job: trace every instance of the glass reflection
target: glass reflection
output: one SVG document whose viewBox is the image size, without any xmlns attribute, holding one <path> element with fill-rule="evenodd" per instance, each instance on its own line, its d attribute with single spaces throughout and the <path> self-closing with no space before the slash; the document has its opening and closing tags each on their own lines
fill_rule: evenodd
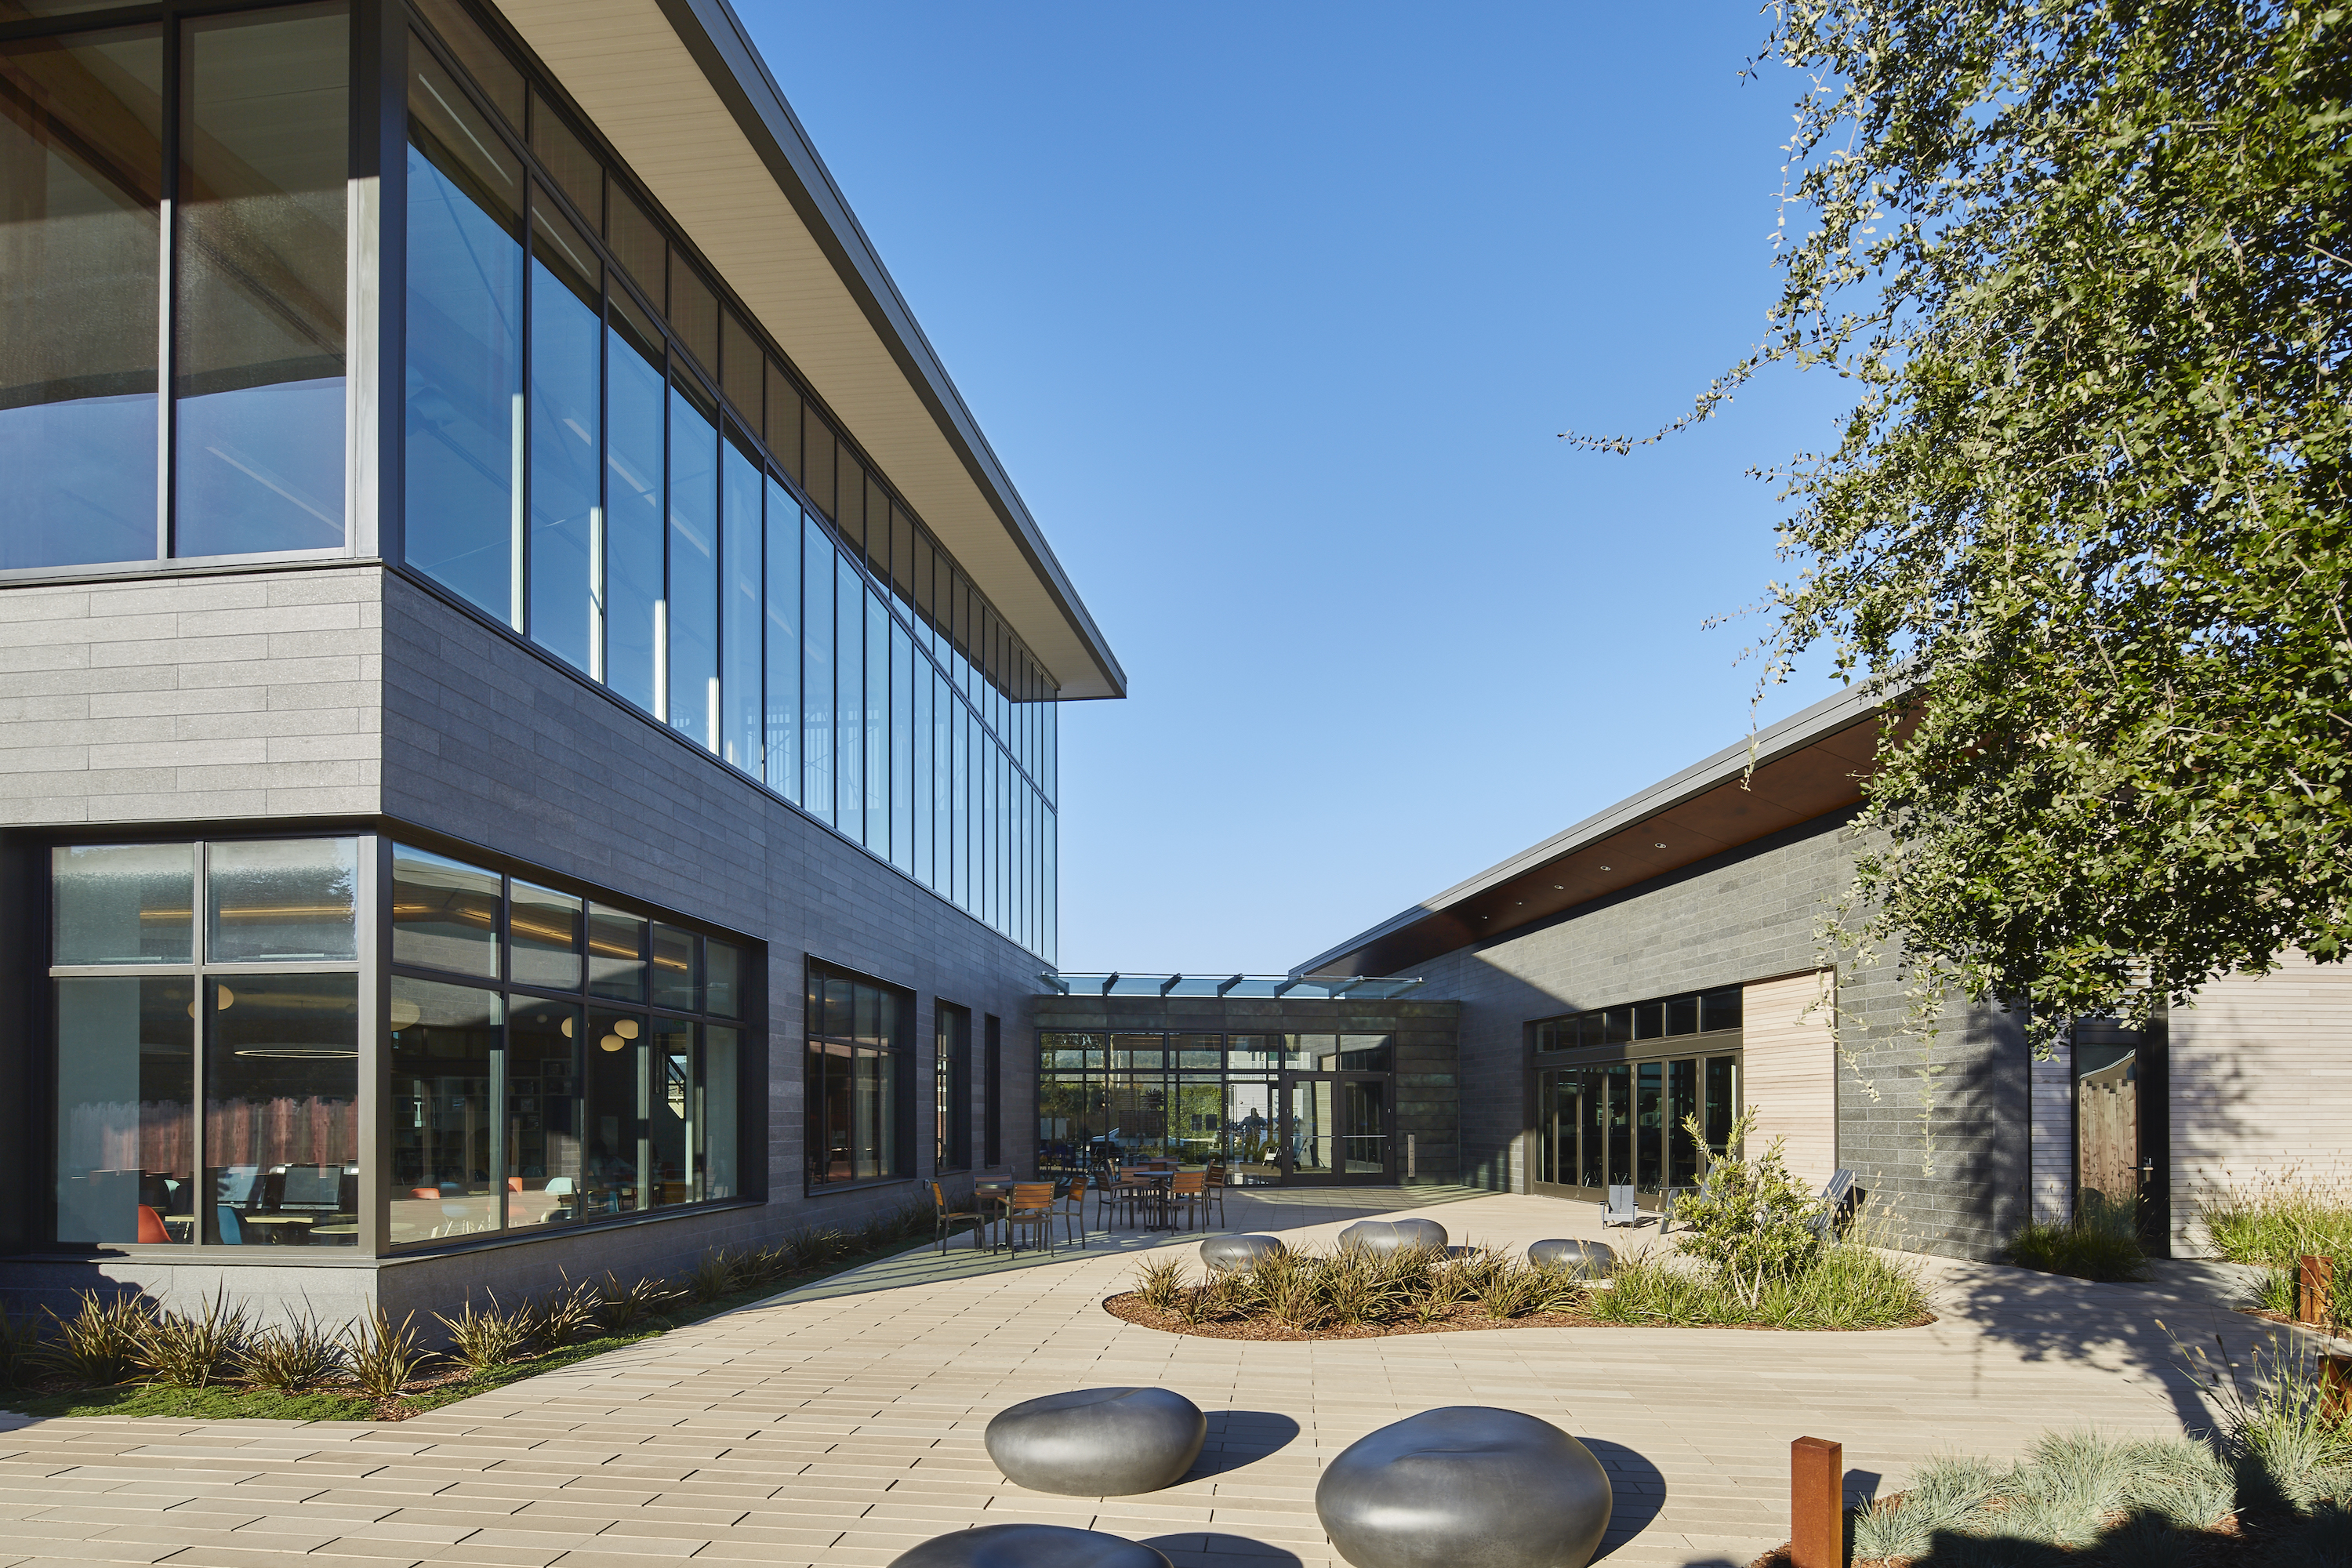
<svg viewBox="0 0 2352 1568">
<path fill-rule="evenodd" d="M 257 974 L 207 983 L 207 1025 L 204 1194 L 199 1214 L 205 1240 L 228 1245 L 356 1245 L 358 1174 L 356 976 L 350 974 Z"/>
<path fill-rule="evenodd" d="M 723 645 L 719 748 L 726 762 L 756 776 L 761 773 L 765 723 L 761 693 L 762 671 L 761 617 L 762 565 L 761 477 L 753 460 L 731 439 L 723 444 L 721 541 L 724 554 L 720 614 Z"/>
<path fill-rule="evenodd" d="M 718 674 L 718 440 L 714 426 L 681 388 L 673 387 L 670 396 L 670 426 L 667 552 L 667 721 L 709 750 L 719 744 L 719 702 Z"/>
<path fill-rule="evenodd" d="M 157 555 L 157 335 L 163 58 L 160 33 L 152 27 L 100 36 L 0 43 L 0 569 L 148 559 Z"/>
<path fill-rule="evenodd" d="M 666 395 L 660 340 L 629 300 L 615 289 L 607 335 L 608 399 L 605 594 L 607 610 L 605 680 L 616 692 L 649 712 L 656 710 L 656 655 L 663 577 L 664 411 Z"/>
<path fill-rule="evenodd" d="M 572 989 L 581 985 L 583 901 L 573 896 L 518 880 L 511 884 L 509 947 L 513 979 L 518 983 L 556 989 Z"/>
<path fill-rule="evenodd" d="M 67 965 L 190 962 L 193 921 L 194 849 L 188 844 L 59 847 L 52 850 L 53 963 Z"/>
<path fill-rule="evenodd" d="M 184 22 L 179 221 L 183 228 L 174 272 L 176 364 L 174 553 L 184 556 L 341 546 L 344 542 L 344 331 L 351 37 L 344 6 L 335 3 Z"/>
<path fill-rule="evenodd" d="M 490 978 L 498 977 L 500 879 L 499 874 L 405 846 L 394 845 L 392 908 L 394 961 Z"/>
<path fill-rule="evenodd" d="M 813 515 L 805 515 L 803 525 L 803 587 L 802 702 L 804 777 L 802 802 L 811 814 L 830 824 L 835 820 L 832 717 L 834 709 L 833 650 L 834 637 L 835 550 L 820 521 Z"/>
<path fill-rule="evenodd" d="M 194 982 L 186 978 L 144 980 L 127 978 L 62 979 L 57 982 L 57 1240 L 67 1243 L 184 1244 L 194 1239 L 193 1047 Z"/>
<path fill-rule="evenodd" d="M 800 512 L 787 491 L 772 478 L 765 482 L 764 777 L 769 786 L 794 803 L 801 798 L 799 751 L 800 648 Z"/>
<path fill-rule="evenodd" d="M 530 305 L 530 632 L 533 640 L 592 677 L 602 679 L 600 445 L 601 437 L 601 267 L 592 247 L 570 223 L 543 205 L 534 204 Z"/>
<path fill-rule="evenodd" d="M 506 1197 L 509 1227 L 566 1223 L 579 1217 L 582 1210 L 583 1128 L 579 1060 L 583 1045 L 583 1013 L 576 1005 L 516 995 L 509 1016 L 504 1107 Z"/>
<path fill-rule="evenodd" d="M 357 957 L 355 922 L 358 842 L 349 838 L 213 843 L 207 852 L 208 900 L 207 956 L 214 963 L 352 960 Z"/>
<path fill-rule="evenodd" d="M 494 1058 L 501 1041 L 501 997 L 493 992 L 394 976 L 390 980 L 392 1158 L 389 1178 L 390 1237 L 394 1244 L 467 1235 L 500 1227 L 503 1184 L 495 1161 Z"/>
</svg>

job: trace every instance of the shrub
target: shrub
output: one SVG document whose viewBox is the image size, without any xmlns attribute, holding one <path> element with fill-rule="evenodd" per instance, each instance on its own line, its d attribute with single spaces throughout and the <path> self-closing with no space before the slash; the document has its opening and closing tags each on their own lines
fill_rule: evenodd
<svg viewBox="0 0 2352 1568">
<path fill-rule="evenodd" d="M 136 1369 L 140 1340 L 151 1312 L 140 1298 L 129 1294 L 102 1299 L 96 1291 L 81 1292 L 79 1309 L 72 1317 L 61 1318 L 48 1311 L 57 1331 L 37 1355 L 39 1365 L 90 1386 L 110 1386 L 126 1381 Z"/>
<path fill-rule="evenodd" d="M 2330 1315 L 2336 1324 L 2352 1323 L 2352 1173 L 2315 1173 L 2297 1168 L 2219 1190 L 2202 1200 L 2200 1212 L 2216 1249 L 2228 1260 L 2263 1268 L 2268 1275 L 2259 1291 L 2263 1307 L 2287 1316 L 2296 1316 L 2299 1258 L 2309 1254 L 2336 1259 Z"/>
<path fill-rule="evenodd" d="M 493 1294 L 489 1310 L 478 1312 L 468 1300 L 456 1320 L 436 1312 L 436 1317 L 450 1330 L 451 1353 L 469 1373 L 479 1374 L 513 1359 L 530 1344 L 537 1326 L 534 1314 L 527 1304 L 511 1310 L 499 1310 Z"/>
<path fill-rule="evenodd" d="M 1775 1137 L 1762 1155 L 1753 1161 L 1718 1154 L 1709 1158 L 1703 1186 L 1682 1199 L 1675 1211 L 1689 1229 L 1677 1244 L 1679 1250 L 1701 1260 L 1748 1295 L 1752 1305 L 1769 1283 L 1803 1271 L 1822 1245 L 1813 1225 L 1820 1211 L 1819 1202 L 1787 1169 L 1782 1141 Z M 1757 1114 L 1751 1108 L 1738 1118 L 1729 1135 L 1729 1147 L 1740 1147 L 1752 1129 Z M 1710 1148 L 1696 1116 L 1686 1120 L 1685 1129 L 1696 1148 Z"/>
<path fill-rule="evenodd" d="M 244 1307 L 230 1308 L 219 1291 L 201 1312 L 194 1315 L 167 1310 L 142 1320 L 136 1331 L 132 1360 L 151 1383 L 186 1388 L 205 1388 L 233 1367 L 249 1338 L 249 1319 Z"/>
<path fill-rule="evenodd" d="M 2270 1489 L 2294 1503 L 2305 1505 L 2326 1499 L 2352 1499 L 2352 1416 L 2336 1406 L 2315 1348 L 2305 1340 L 2254 1350 L 2243 1377 L 2217 1334 L 2214 1356 L 2175 1343 L 2175 1359 L 2221 1416 L 2223 1449 L 2249 1474 L 2263 1478 Z"/>
<path fill-rule="evenodd" d="M 707 1304 L 735 1292 L 744 1282 L 742 1272 L 734 1256 L 724 1249 L 714 1249 L 706 1253 L 688 1279 L 688 1288 L 698 1303 Z"/>
<path fill-rule="evenodd" d="M 237 1375 L 258 1388 L 282 1392 L 304 1391 L 334 1378 L 345 1371 L 345 1351 L 337 1335 L 322 1328 L 314 1317 L 290 1319 L 285 1326 L 260 1329 L 252 1334 L 239 1351 L 234 1366 Z"/>
<path fill-rule="evenodd" d="M 1184 1287 L 1182 1263 L 1175 1258 L 1147 1261 L 1139 1279 L 1138 1294 L 1147 1306 L 1157 1311 L 1172 1311 Z"/>
<path fill-rule="evenodd" d="M 584 1281 L 554 1289 L 523 1309 L 530 1341 L 543 1350 L 554 1350 L 596 1335 L 602 1327 L 599 1299 L 594 1287 Z"/>
<path fill-rule="evenodd" d="M 2065 1223 L 2036 1222 L 2022 1227 L 2003 1250 L 2006 1259 L 2018 1267 L 2104 1282 L 2140 1280 L 2147 1277 L 2147 1258 L 2136 1236 L 2113 1224 L 2077 1221 Z"/>
<path fill-rule="evenodd" d="M 2141 1561 L 2179 1561 L 2179 1530 L 2205 1530 L 2221 1524 L 2237 1510 L 2232 1465 L 2210 1443 L 2193 1440 L 2116 1439 L 2087 1431 L 2045 1435 L 2021 1461 L 2007 1466 L 1969 1457 L 1939 1456 L 1921 1467 L 1908 1490 L 1859 1511 L 1853 1518 L 1853 1555 L 1855 1560 L 1979 1561 L 1958 1543 L 1978 1539 L 1993 1550 L 1984 1561 L 2042 1561 L 2041 1555 L 2019 1552 L 2021 1544 L 2078 1549 L 2130 1533 Z"/>
<path fill-rule="evenodd" d="M 608 1270 L 597 1287 L 597 1308 L 603 1326 L 608 1332 L 627 1332 L 645 1321 L 684 1299 L 687 1293 L 667 1281 L 642 1277 L 633 1284 L 624 1286 L 617 1275 Z"/>
<path fill-rule="evenodd" d="M 1894 1327 L 1919 1321 L 1927 1312 L 1927 1300 L 1916 1263 L 1854 1242 L 1842 1242 L 1820 1248 L 1811 1261 L 1794 1272 L 1764 1278 L 1759 1285 L 1712 1270 L 1680 1268 L 1668 1258 L 1651 1252 L 1621 1261 L 1611 1272 L 1611 1289 L 1591 1292 L 1585 1309 L 1604 1321 L 1653 1322 L 1677 1326 L 1759 1324 L 1794 1330 L 1847 1330 Z"/>
<path fill-rule="evenodd" d="M 378 1306 L 371 1316 L 346 1328 L 342 1337 L 352 1377 L 362 1392 L 379 1399 L 397 1396 L 428 1358 L 414 1323 L 415 1313 L 407 1313 L 395 1326 L 385 1310 Z"/>
</svg>

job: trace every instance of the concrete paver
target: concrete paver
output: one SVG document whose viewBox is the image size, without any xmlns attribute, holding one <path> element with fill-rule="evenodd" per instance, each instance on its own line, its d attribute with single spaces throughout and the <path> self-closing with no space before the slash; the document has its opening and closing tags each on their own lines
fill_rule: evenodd
<svg viewBox="0 0 2352 1568">
<path fill-rule="evenodd" d="M 1788 1442 L 1803 1434 L 1843 1442 L 1854 1493 L 1896 1490 L 1918 1461 L 1941 1448 L 2011 1455 L 2053 1426 L 2164 1434 L 2210 1420 L 2171 1349 L 2218 1331 L 2238 1351 L 2271 1331 L 2222 1306 L 2220 1270 L 2173 1265 L 2150 1287 L 2088 1286 L 1994 1267 L 1927 1261 L 1939 1321 L 1921 1329 L 1849 1334 L 1664 1329 L 1530 1329 L 1309 1342 L 1235 1342 L 1163 1334 L 1112 1320 L 1099 1302 L 1130 1284 L 1141 1258 L 1199 1237 L 1096 1231 L 1087 1248 L 1023 1257 L 919 1250 L 401 1424 L 215 1423 L 109 1418 L 21 1422 L 0 1433 L 0 1509 L 13 1537 L 0 1563 L 166 1563 L 172 1568 L 656 1568 L 688 1562 L 883 1566 L 917 1541 L 971 1524 L 1028 1521 L 1076 1524 L 1151 1542 L 1183 1568 L 1331 1568 L 1311 1500 L 1323 1463 L 1373 1427 L 1441 1404 L 1495 1403 L 1552 1420 L 1586 1442 L 1612 1473 L 1617 1509 L 1602 1559 L 1612 1564 L 1727 1568 L 1786 1539 Z M 987 1419 L 1008 1405 L 1055 1390 L 1133 1382 L 1173 1387 L 1210 1414 L 1202 1461 L 1176 1487 L 1140 1499 L 1067 1499 L 1024 1492 L 998 1476 L 980 1443 Z M 1355 1217 L 1425 1213 L 1465 1239 L 1517 1247 L 1545 1236 L 1600 1237 L 1597 1210 L 1543 1198 L 1387 1189 L 1230 1194 L 1227 1226 L 1325 1243 Z M 1614 1231 L 1613 1245 L 1656 1245 L 1652 1236 Z"/>
</svg>

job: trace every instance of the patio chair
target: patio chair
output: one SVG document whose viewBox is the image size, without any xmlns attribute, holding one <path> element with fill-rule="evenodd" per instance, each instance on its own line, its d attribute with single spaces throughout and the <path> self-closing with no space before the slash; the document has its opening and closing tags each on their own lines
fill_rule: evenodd
<svg viewBox="0 0 2352 1568">
<path fill-rule="evenodd" d="M 1688 1198 L 1703 1199 L 1710 1193 L 1715 1177 L 1715 1170 L 1711 1167 L 1696 1187 L 1685 1185 L 1665 1188 L 1662 1195 L 1660 1236 L 1667 1235 L 1675 1219 L 1678 1204 Z"/>
<path fill-rule="evenodd" d="M 1207 1204 L 1207 1173 L 1203 1171 L 1180 1171 L 1173 1173 L 1165 1200 L 1171 1212 L 1180 1208 L 1186 1214 L 1189 1223 L 1198 1218 Z"/>
<path fill-rule="evenodd" d="M 1204 1210 L 1213 1208 L 1217 1225 L 1223 1227 L 1226 1223 L 1224 1213 L 1224 1198 L 1227 1183 L 1226 1168 L 1221 1163 L 1212 1163 L 1206 1169 L 1207 1194 L 1203 1201 Z"/>
<path fill-rule="evenodd" d="M 1097 1173 L 1096 1183 L 1098 1207 L 1097 1215 L 1107 1232 L 1111 1229 L 1121 1204 L 1128 1201 L 1120 1184 L 1125 1173 L 1116 1163 L 1101 1167 Z"/>
<path fill-rule="evenodd" d="M 947 1241 L 957 1221 L 970 1221 L 972 1225 L 972 1241 L 975 1250 L 980 1246 L 982 1234 L 988 1229 L 988 1218 L 981 1212 L 975 1197 L 968 1207 L 953 1207 L 944 1194 L 942 1184 L 934 1181 L 930 1185 L 934 1196 L 935 1211 L 935 1238 L 940 1252 L 944 1255 Z"/>
<path fill-rule="evenodd" d="M 1065 1224 L 1065 1238 L 1068 1240 L 1074 1226 L 1077 1242 L 1083 1248 L 1087 1244 L 1087 1229 L 1085 1216 L 1085 1202 L 1088 1183 L 1084 1174 L 1072 1179 L 1063 1201 L 1068 1205 L 1063 1210 Z"/>
<path fill-rule="evenodd" d="M 1638 1226 L 1642 1221 L 1633 1184 L 1609 1185 L 1603 1217 L 1604 1227 L 1612 1226 Z"/>
<path fill-rule="evenodd" d="M 1003 1216 L 1005 1243 L 1016 1253 L 1020 1247 L 1019 1238 L 1024 1230 L 1037 1237 L 1045 1250 L 1053 1250 L 1053 1223 L 1056 1210 L 1053 1184 L 1049 1183 L 1016 1183 Z"/>
<path fill-rule="evenodd" d="M 1821 1209 L 1811 1222 L 1814 1232 L 1823 1241 L 1830 1241 L 1848 1221 L 1856 1204 L 1854 1171 L 1841 1167 L 1834 1172 L 1820 1195 Z"/>
</svg>

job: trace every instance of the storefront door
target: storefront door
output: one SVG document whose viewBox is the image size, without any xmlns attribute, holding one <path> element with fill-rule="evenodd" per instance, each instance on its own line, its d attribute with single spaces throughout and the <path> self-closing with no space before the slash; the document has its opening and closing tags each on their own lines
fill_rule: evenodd
<svg viewBox="0 0 2352 1568">
<path fill-rule="evenodd" d="M 1303 1184 L 1355 1183 L 1381 1184 L 1393 1181 L 1391 1079 L 1388 1074 L 1283 1074 L 1284 1135 L 1281 1151 L 1284 1180 Z"/>
</svg>

